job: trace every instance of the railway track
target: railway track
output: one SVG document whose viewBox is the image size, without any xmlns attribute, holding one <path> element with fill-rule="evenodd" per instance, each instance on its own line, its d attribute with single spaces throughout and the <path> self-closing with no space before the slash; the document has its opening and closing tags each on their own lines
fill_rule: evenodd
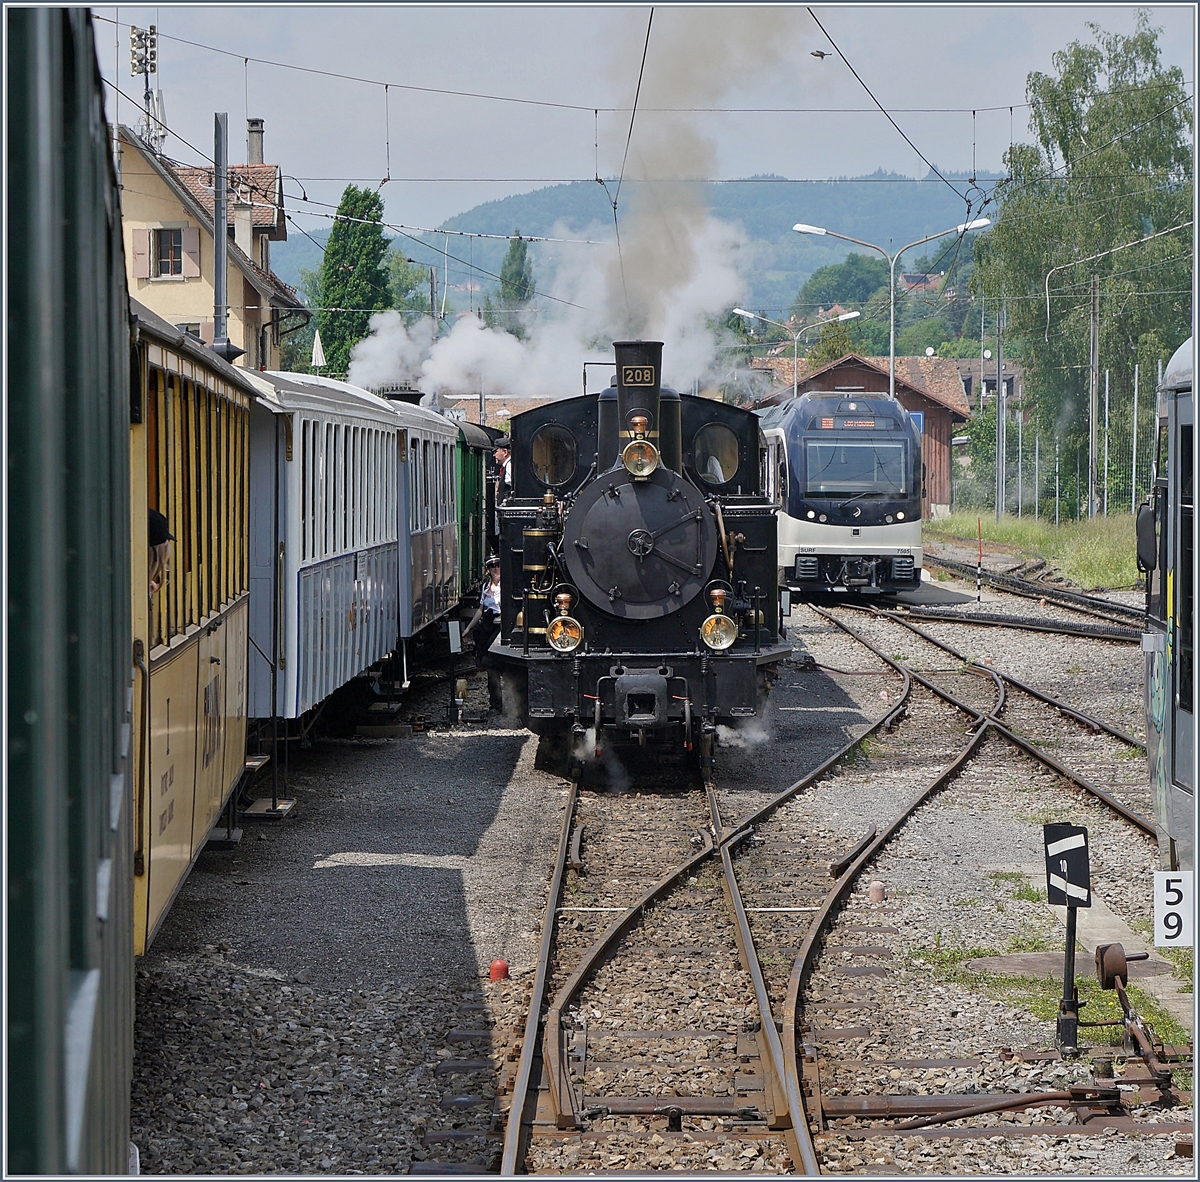
<svg viewBox="0 0 1200 1182">
<path fill-rule="evenodd" d="M 1144 757 L 1145 744 L 1076 705 L 1067 703 L 995 668 L 976 663 L 948 643 L 931 635 L 927 630 L 901 616 L 847 605 L 846 609 L 865 616 L 879 642 L 901 648 L 917 670 L 933 661 L 943 665 L 947 655 L 959 663 L 959 667 L 985 681 L 994 681 L 1001 692 L 995 709 L 991 714 L 996 733 L 1081 790 L 1107 804 L 1144 833 L 1156 837 L 1152 799 L 1141 759 L 1119 758 L 1134 751 Z M 837 613 L 823 613 L 843 627 Z M 846 629 L 857 641 L 864 639 L 857 631 Z"/>
<path fill-rule="evenodd" d="M 958 778 L 998 741 L 1012 766 L 1036 759 L 1056 781 L 1140 832 L 1154 831 L 1136 810 L 1146 802 L 1118 795 L 1050 756 L 1026 711 L 1052 716 L 1054 726 L 1135 749 L 1138 741 L 1085 712 L 969 660 L 916 625 L 876 611 L 854 620 L 886 633 L 869 637 L 836 612 L 813 611 L 870 652 L 885 675 L 887 707 L 872 724 L 801 779 L 773 794 L 731 783 L 681 794 L 593 792 L 573 786 L 565 813 L 537 967 L 523 1027 L 499 1035 L 491 1064 L 501 1077 L 490 1115 L 491 1156 L 458 1163 L 430 1158 L 421 1172 L 499 1169 L 501 1173 L 674 1169 L 820 1172 L 838 1165 L 832 1141 L 901 1133 L 907 1120 L 930 1130 L 955 1121 L 954 1136 L 993 1136 L 1016 1129 L 1068 1130 L 1135 1127 L 1116 1089 L 1077 1066 L 1060 1067 L 1059 1087 L 1029 1089 L 1022 1054 L 938 1052 L 871 1041 L 892 977 L 899 933 L 863 891 L 862 872 Z M 862 758 L 867 741 L 873 794 L 854 793 L 864 807 L 842 818 L 820 801 L 841 802 L 840 775 Z M 910 648 L 908 661 L 893 658 L 902 636 Z M 939 1021 L 939 1001 L 931 996 L 929 1022 Z"/>
<path fill-rule="evenodd" d="M 1118 626 L 1139 629 L 1144 620 L 1144 610 L 1095 596 L 1074 592 L 1039 581 L 1030 580 L 1013 573 L 996 572 L 983 569 L 981 578 L 986 584 L 997 589 L 1026 598 L 1046 601 L 1075 612 L 1092 616 Z M 971 564 L 926 554 L 923 560 L 927 566 L 944 569 L 970 582 L 976 578 L 977 568 Z"/>
</svg>

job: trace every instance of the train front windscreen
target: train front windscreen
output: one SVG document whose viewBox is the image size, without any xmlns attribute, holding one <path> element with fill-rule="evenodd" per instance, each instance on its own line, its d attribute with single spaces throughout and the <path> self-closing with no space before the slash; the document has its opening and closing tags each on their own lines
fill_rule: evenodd
<svg viewBox="0 0 1200 1182">
<path fill-rule="evenodd" d="M 880 442 L 857 439 L 851 442 L 842 440 L 807 440 L 805 449 L 806 484 L 805 491 L 808 496 L 878 495 L 888 497 L 903 497 L 908 495 L 907 464 L 907 443 L 896 441 Z"/>
</svg>

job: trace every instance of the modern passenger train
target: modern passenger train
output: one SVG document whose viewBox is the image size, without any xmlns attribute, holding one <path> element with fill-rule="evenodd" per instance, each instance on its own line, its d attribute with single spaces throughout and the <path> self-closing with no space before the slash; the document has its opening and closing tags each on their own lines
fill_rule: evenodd
<svg viewBox="0 0 1200 1182">
<path fill-rule="evenodd" d="M 768 451 L 768 469 L 774 484 L 782 490 L 778 550 L 779 580 L 797 599 L 827 593 L 875 594 L 915 589 L 921 581 L 922 551 L 921 514 L 924 472 L 921 432 L 901 403 L 888 397 L 814 391 L 758 412 Z"/>
<path fill-rule="evenodd" d="M 1138 568 L 1146 573 L 1146 630 L 1144 634 L 1147 753 L 1163 869 L 1194 869 L 1196 746 L 1194 662 L 1195 525 L 1194 518 L 1194 338 L 1189 338 L 1170 358 L 1157 392 L 1154 477 L 1150 503 L 1140 507 L 1137 519 Z"/>
<path fill-rule="evenodd" d="M 616 383 L 601 393 L 562 400 L 515 415 L 511 421 L 513 494 L 500 508 L 502 588 L 501 631 L 491 650 L 526 726 L 566 748 L 569 737 L 595 752 L 626 743 L 697 753 L 702 774 L 712 774 L 718 726 L 760 714 L 774 667 L 792 651 L 780 630 L 774 505 L 763 495 L 761 434 L 753 412 L 661 386 L 661 342 L 616 342 Z"/>
</svg>

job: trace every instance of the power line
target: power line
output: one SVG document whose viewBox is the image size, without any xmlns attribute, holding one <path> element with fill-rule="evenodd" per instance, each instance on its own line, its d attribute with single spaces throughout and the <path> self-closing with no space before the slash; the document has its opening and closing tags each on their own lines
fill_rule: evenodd
<svg viewBox="0 0 1200 1182">
<path fill-rule="evenodd" d="M 964 201 L 969 213 L 970 203 L 963 193 L 959 192 L 937 169 L 927 157 L 922 153 L 879 101 L 867 85 L 854 69 L 836 43 L 817 18 L 811 7 L 807 7 L 807 11 L 837 52 L 841 59 L 875 104 L 905 141 L 930 169 L 954 192 Z"/>
<path fill-rule="evenodd" d="M 621 114 L 631 109 L 625 107 L 576 104 L 446 88 L 426 87 L 371 78 L 259 57 L 160 32 L 158 38 L 186 45 L 243 62 L 262 65 L 362 84 L 425 93 L 584 112 Z M 644 113 L 783 114 L 874 114 L 879 112 L 874 108 L 744 107 L 665 107 L 642 107 Z M 893 108 L 898 113 L 935 114 L 968 114 L 975 110 L 988 113 L 1031 106 L 1027 101 L 979 108 Z M 93 19 L 122 28 L 130 25 L 93 12 Z M 1119 89 L 1137 91 L 1152 89 L 1156 86 L 1132 86 Z M 1182 85 L 1192 85 L 1190 79 Z"/>
</svg>

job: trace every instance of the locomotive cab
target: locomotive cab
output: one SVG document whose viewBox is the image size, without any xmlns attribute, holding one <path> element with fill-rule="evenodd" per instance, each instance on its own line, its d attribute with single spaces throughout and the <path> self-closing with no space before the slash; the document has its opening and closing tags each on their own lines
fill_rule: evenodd
<svg viewBox="0 0 1200 1182">
<path fill-rule="evenodd" d="M 761 714 L 773 665 L 791 652 L 779 629 L 775 516 L 760 487 L 760 433 L 752 412 L 664 388 L 660 382 L 661 343 L 636 341 L 616 343 L 617 380 L 609 389 L 537 408 L 513 417 L 513 494 L 500 508 L 502 583 L 501 633 L 492 649 L 515 709 L 531 731 L 564 739 L 574 736 L 577 750 L 602 754 L 606 746 L 629 743 L 694 753 L 711 770 L 717 725 Z"/>
</svg>

